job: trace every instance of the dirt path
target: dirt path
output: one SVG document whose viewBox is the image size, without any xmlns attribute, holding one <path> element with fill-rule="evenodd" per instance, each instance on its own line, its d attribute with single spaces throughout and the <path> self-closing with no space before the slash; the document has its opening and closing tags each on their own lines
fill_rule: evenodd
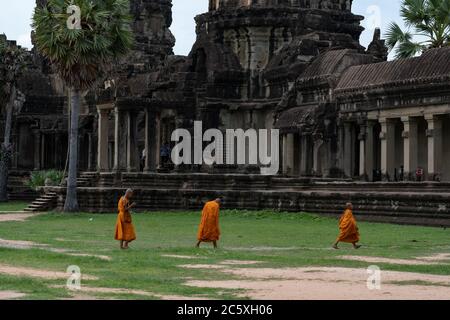
<svg viewBox="0 0 450 320">
<path fill-rule="evenodd" d="M 45 250 L 52 252 L 59 253 L 71 256 L 84 257 L 92 257 L 107 261 L 112 261 L 111 257 L 104 255 L 99 255 L 72 251 L 72 250 L 60 248 L 53 248 L 46 244 L 42 244 L 30 241 L 16 240 L 12 240 L 0 239 L 0 248 L 22 249 L 22 250 L 35 248 Z"/>
<path fill-rule="evenodd" d="M 21 213 L 13 212 L 15 213 L 9 212 L 5 213 L 1 212 L 0 215 L 0 222 L 18 221 L 22 222 L 31 217 L 39 215 L 38 213 L 29 213 L 19 212 Z"/>
<path fill-rule="evenodd" d="M 425 274 L 403 272 L 381 271 L 381 290 L 370 290 L 367 286 L 368 272 L 363 268 L 329 268 L 325 267 L 291 268 L 232 268 L 223 266 L 216 269 L 227 274 L 241 277 L 243 280 L 232 280 L 210 281 L 188 280 L 185 285 L 200 287 L 234 289 L 242 289 L 243 293 L 238 296 L 242 298 L 286 300 L 317 300 L 321 299 L 332 300 L 387 299 L 391 300 L 406 299 L 421 299 L 425 300 L 432 299 L 450 299 L 450 276 L 429 275 Z M 191 265 L 190 268 L 205 268 L 205 265 Z"/>
<path fill-rule="evenodd" d="M 26 295 L 24 294 L 19 292 L 13 291 L 0 291 L 0 300 L 4 300 L 17 299 L 22 298 Z"/>
<path fill-rule="evenodd" d="M 357 256 L 339 256 L 338 258 L 345 260 L 358 261 L 370 263 L 381 263 L 401 265 L 436 265 L 449 264 L 450 261 L 441 261 L 436 257 L 432 258 L 430 257 L 426 257 L 427 259 L 422 260 L 421 258 L 409 259 L 396 259 L 381 257 Z"/>
<path fill-rule="evenodd" d="M 206 298 L 200 297 L 191 297 L 175 295 L 163 295 L 147 291 L 141 290 L 130 289 L 122 288 L 111 288 L 99 287 L 81 286 L 80 290 L 72 291 L 68 292 L 75 293 L 74 296 L 84 296 L 79 293 L 89 293 L 93 294 L 97 293 L 108 294 L 125 294 L 143 296 L 147 297 L 160 299 L 165 300 L 207 300 Z M 62 288 L 62 286 L 52 286 L 58 288 Z"/>
<path fill-rule="evenodd" d="M 0 273 L 9 275 L 13 276 L 24 277 L 38 278 L 54 280 L 55 279 L 68 279 L 69 275 L 65 272 L 47 270 L 31 268 L 14 266 L 0 264 Z M 98 280 L 98 278 L 93 276 L 86 275 L 85 273 L 81 275 L 82 280 Z"/>
</svg>

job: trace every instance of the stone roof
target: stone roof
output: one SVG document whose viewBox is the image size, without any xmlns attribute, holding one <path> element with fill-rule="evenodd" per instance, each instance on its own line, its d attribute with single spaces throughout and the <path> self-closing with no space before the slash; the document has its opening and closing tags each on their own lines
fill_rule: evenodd
<svg viewBox="0 0 450 320">
<path fill-rule="evenodd" d="M 372 57 L 370 55 L 360 54 L 356 50 L 348 49 L 341 49 L 339 50 L 330 50 L 317 57 L 313 62 L 298 79 L 298 84 L 302 86 L 308 84 L 313 85 L 317 85 L 317 81 L 324 80 L 334 75 L 338 75 L 344 72 L 348 68 L 353 65 L 358 65 L 368 63 L 372 61 Z"/>
<path fill-rule="evenodd" d="M 317 106 L 304 106 L 292 108 L 281 113 L 275 124 L 275 128 L 282 129 L 298 129 L 304 126 L 313 125 L 315 121 L 315 117 Z"/>
<path fill-rule="evenodd" d="M 379 63 L 362 65 L 351 67 L 343 73 L 336 88 L 337 93 L 366 91 L 372 89 L 383 87 L 399 86 L 411 84 L 433 82 L 445 80 L 450 80 L 450 47 L 433 49 L 424 53 L 419 57 Z"/>
</svg>

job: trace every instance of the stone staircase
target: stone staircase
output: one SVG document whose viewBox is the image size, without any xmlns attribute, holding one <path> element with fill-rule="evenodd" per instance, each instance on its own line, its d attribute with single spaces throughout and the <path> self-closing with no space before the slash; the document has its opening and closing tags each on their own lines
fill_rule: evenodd
<svg viewBox="0 0 450 320">
<path fill-rule="evenodd" d="M 44 212 L 52 210 L 56 208 L 57 204 L 58 194 L 52 191 L 46 191 L 31 203 L 25 210 L 29 212 Z M 84 172 L 80 174 L 77 180 L 77 187 L 82 188 L 92 187 L 97 183 L 98 175 L 96 172 Z"/>
<path fill-rule="evenodd" d="M 50 192 L 46 192 L 38 198 L 31 203 L 28 207 L 24 209 L 24 211 L 31 212 L 42 212 L 49 211 L 55 208 L 56 208 L 58 195 L 56 192 L 52 192 L 48 191 Z"/>
<path fill-rule="evenodd" d="M 98 173 L 96 172 L 82 172 L 79 176 L 77 180 L 77 186 L 80 187 L 92 187 L 96 185 L 98 178 Z"/>
</svg>

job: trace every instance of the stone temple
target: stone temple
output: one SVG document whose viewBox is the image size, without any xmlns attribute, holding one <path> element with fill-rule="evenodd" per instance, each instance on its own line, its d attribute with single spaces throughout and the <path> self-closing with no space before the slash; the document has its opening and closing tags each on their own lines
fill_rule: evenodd
<svg viewBox="0 0 450 320">
<path fill-rule="evenodd" d="M 363 17 L 352 14 L 352 0 L 209 0 L 209 11 L 195 17 L 197 38 L 188 57 L 173 55 L 175 40 L 169 29 L 172 21 L 170 0 L 130 0 L 136 41 L 134 50 L 127 59 L 115 67 L 114 74 L 97 88 L 84 94 L 80 123 L 79 200 L 82 211 L 111 212 L 124 188 L 135 187 L 141 209 L 197 209 L 203 201 L 218 194 L 225 195 L 225 206 L 229 208 L 260 209 L 265 208 L 333 214 L 340 212 L 345 201 L 353 200 L 358 214 L 373 220 L 450 226 L 450 139 L 450 86 L 450 47 L 430 50 L 415 58 L 387 61 L 388 52 L 379 30 L 374 31 L 373 40 L 366 49 L 359 42 Z M 26 102 L 14 125 L 15 154 L 11 176 L 11 198 L 28 195 L 21 182 L 32 170 L 63 169 L 66 163 L 68 102 L 63 84 L 37 52 L 33 51 L 29 69 L 20 82 L 20 89 L 26 96 Z M 174 165 L 161 158 L 161 146 L 171 143 L 172 132 L 179 127 L 193 132 L 194 121 L 202 121 L 204 129 L 280 129 L 280 173 L 273 176 L 259 175 L 260 164 Z M 47 194 L 30 209 L 61 208 L 64 200 L 64 186 L 46 187 Z"/>
</svg>

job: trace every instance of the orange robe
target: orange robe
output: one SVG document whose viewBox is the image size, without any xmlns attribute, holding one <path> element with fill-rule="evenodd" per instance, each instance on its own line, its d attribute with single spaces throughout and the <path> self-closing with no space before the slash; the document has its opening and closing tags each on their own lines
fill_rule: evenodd
<svg viewBox="0 0 450 320">
<path fill-rule="evenodd" d="M 206 203 L 202 211 L 202 215 L 197 237 L 198 241 L 206 242 L 210 242 L 219 240 L 220 235 L 219 220 L 219 204 L 215 201 L 211 201 Z"/>
<path fill-rule="evenodd" d="M 132 223 L 132 218 L 130 212 L 126 208 L 128 205 L 128 201 L 125 197 L 121 197 L 118 204 L 118 211 L 119 211 L 116 225 L 115 234 L 115 240 L 121 240 L 130 242 L 136 239 L 135 229 Z"/>
<path fill-rule="evenodd" d="M 359 236 L 360 238 L 359 232 L 356 221 L 354 217 L 351 209 L 346 209 L 344 213 L 341 217 L 339 223 L 340 234 L 339 235 L 337 241 L 342 242 L 355 243 L 359 241 Z"/>
</svg>

